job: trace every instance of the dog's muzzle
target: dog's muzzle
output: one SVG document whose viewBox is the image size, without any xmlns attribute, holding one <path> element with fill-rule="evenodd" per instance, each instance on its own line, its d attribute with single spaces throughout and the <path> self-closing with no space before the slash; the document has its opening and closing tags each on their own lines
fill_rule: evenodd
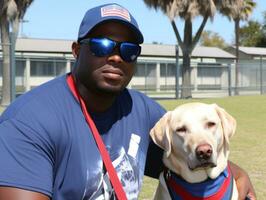
<svg viewBox="0 0 266 200">
<path fill-rule="evenodd" d="M 195 152 L 195 157 L 193 161 L 189 162 L 188 163 L 189 168 L 192 170 L 194 170 L 200 168 L 209 168 L 216 167 L 216 162 L 214 162 L 213 155 L 213 150 L 210 144 L 204 143 L 206 144 L 201 144 L 196 147 Z"/>
</svg>

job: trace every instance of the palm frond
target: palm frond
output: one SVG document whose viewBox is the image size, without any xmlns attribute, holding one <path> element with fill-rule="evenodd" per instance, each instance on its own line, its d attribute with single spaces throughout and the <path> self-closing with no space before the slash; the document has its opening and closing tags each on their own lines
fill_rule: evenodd
<svg viewBox="0 0 266 200">
<path fill-rule="evenodd" d="M 13 0 L 9 0 L 7 3 L 6 14 L 8 22 L 9 21 L 13 21 L 16 17 L 18 13 L 18 10 L 16 2 Z"/>
<path fill-rule="evenodd" d="M 22 18 L 23 18 L 24 15 L 26 10 L 30 4 L 31 4 L 33 0 L 0 0 L 0 17 L 7 17 L 5 18 L 9 20 L 7 21 L 11 21 L 14 20 L 15 17 Z"/>
<path fill-rule="evenodd" d="M 250 15 L 255 7 L 256 7 L 256 3 L 252 0 L 236 0 L 232 1 L 228 0 L 223 0 L 222 2 L 221 0 L 220 12 L 226 16 L 230 19 L 237 20 L 247 20 Z"/>
<path fill-rule="evenodd" d="M 156 9 L 160 9 L 172 20 L 176 17 L 178 16 L 185 19 L 191 19 L 199 15 L 204 16 L 208 16 L 213 17 L 215 13 L 216 9 L 216 8 L 215 4 L 213 0 L 144 0 L 145 3 L 150 7 Z"/>
</svg>

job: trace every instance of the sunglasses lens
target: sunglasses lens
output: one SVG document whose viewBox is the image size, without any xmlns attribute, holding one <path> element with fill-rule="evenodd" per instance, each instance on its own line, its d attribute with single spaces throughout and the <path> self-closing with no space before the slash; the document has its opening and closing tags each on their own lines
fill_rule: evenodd
<svg viewBox="0 0 266 200">
<path fill-rule="evenodd" d="M 90 48 L 91 52 L 93 52 L 95 56 L 99 56 L 100 57 L 110 55 L 108 54 L 112 53 L 113 49 L 115 46 L 115 42 L 106 38 L 92 38 L 90 41 Z"/>
<path fill-rule="evenodd" d="M 120 47 L 120 55 L 122 59 L 126 62 L 134 62 L 140 54 L 141 50 L 141 47 L 137 44 L 126 42 L 124 42 L 118 43 L 110 39 L 106 38 L 92 38 L 88 40 L 86 39 L 82 40 L 81 43 L 89 44 L 90 49 L 93 54 L 98 57 L 102 57 L 110 55 L 114 50 L 114 49 L 118 44 Z"/>
<path fill-rule="evenodd" d="M 141 47 L 139 45 L 132 43 L 122 42 L 124 43 L 121 43 L 120 49 L 120 53 L 123 60 L 127 62 L 134 62 L 140 54 L 141 50 Z"/>
</svg>

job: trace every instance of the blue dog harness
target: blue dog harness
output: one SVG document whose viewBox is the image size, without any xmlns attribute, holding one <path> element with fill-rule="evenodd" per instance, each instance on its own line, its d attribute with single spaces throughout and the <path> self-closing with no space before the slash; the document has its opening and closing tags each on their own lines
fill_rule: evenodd
<svg viewBox="0 0 266 200">
<path fill-rule="evenodd" d="M 199 183 L 188 183 L 178 175 L 174 173 L 168 169 L 164 171 L 164 177 L 172 200 L 230 200 L 232 195 L 233 187 L 233 177 L 228 166 L 216 179 L 212 179 L 208 178 L 206 181 Z"/>
</svg>

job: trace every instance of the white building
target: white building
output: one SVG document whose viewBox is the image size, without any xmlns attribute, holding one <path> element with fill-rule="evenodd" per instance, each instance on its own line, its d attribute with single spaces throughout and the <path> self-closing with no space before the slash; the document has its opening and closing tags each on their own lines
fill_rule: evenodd
<svg viewBox="0 0 266 200">
<path fill-rule="evenodd" d="M 249 90 L 252 93 L 256 92 L 262 94 L 266 92 L 266 48 L 258 47 L 239 47 L 239 84 L 240 94 L 242 90 L 247 91 Z M 235 49 L 235 47 L 230 47 L 226 50 L 230 53 L 234 55 L 236 54 Z"/>
<path fill-rule="evenodd" d="M 71 48 L 72 41 L 68 40 L 39 39 L 27 38 L 18 38 L 16 44 L 16 78 L 17 92 L 22 93 L 47 81 L 63 73 L 69 72 L 74 65 L 75 61 L 72 55 Z M 129 86 L 146 92 L 150 95 L 153 93 L 160 96 L 164 94 L 174 96 L 175 84 L 176 66 L 175 45 L 149 44 L 142 44 L 142 52 L 137 62 L 136 73 Z M 228 90 L 228 71 L 235 60 L 235 56 L 218 48 L 212 47 L 196 47 L 191 56 L 191 72 L 192 88 L 194 92 L 201 90 L 201 92 L 206 89 L 208 90 L 212 89 L 219 90 Z M 182 53 L 179 49 L 179 62 L 180 70 L 182 67 Z M 2 82 L 1 78 L 2 70 L 0 70 L 0 87 Z M 2 58 L 2 52 L 0 47 L 0 61 Z M 182 81 L 180 76 L 179 80 L 180 86 Z M 0 69 L 3 63 L 0 62 Z"/>
</svg>

